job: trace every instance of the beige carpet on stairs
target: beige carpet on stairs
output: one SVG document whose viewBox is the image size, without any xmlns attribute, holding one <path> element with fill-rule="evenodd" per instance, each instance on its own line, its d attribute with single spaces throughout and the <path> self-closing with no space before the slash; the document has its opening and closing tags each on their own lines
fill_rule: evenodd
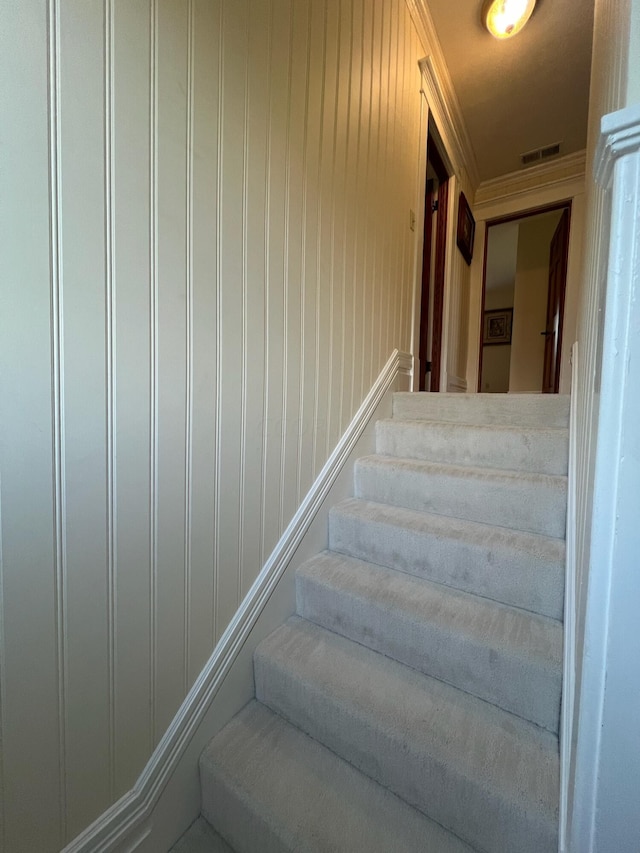
<svg viewBox="0 0 640 853">
<path fill-rule="evenodd" d="M 356 462 L 353 497 L 331 509 L 328 550 L 304 564 L 297 573 L 297 614 L 260 644 L 254 656 L 256 697 L 211 742 L 201 757 L 202 815 L 172 850 L 178 853 L 473 853 L 557 853 L 559 778 L 558 734 L 562 675 L 562 631 L 568 442 L 569 398 L 553 395 L 396 394 L 392 419 L 378 423 L 376 454 Z"/>
</svg>

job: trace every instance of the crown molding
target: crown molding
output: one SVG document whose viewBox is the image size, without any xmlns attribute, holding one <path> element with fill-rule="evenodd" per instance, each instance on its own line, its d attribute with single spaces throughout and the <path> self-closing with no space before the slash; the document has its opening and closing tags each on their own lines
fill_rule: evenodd
<svg viewBox="0 0 640 853">
<path fill-rule="evenodd" d="M 423 91 L 435 115 L 440 132 L 450 138 L 455 146 L 456 152 L 449 152 L 454 155 L 456 172 L 466 171 L 472 190 L 477 188 L 480 182 L 478 166 L 471 141 L 436 30 L 426 0 L 405 0 L 409 12 L 424 49 L 428 55 L 419 62 L 425 87 Z"/>
<path fill-rule="evenodd" d="M 475 207 L 492 202 L 530 192 L 533 189 L 539 189 L 550 186 L 584 180 L 586 169 L 586 152 L 582 150 L 565 156 L 546 163 L 541 163 L 523 170 L 509 173 L 481 183 L 478 187 L 474 199 Z"/>
</svg>

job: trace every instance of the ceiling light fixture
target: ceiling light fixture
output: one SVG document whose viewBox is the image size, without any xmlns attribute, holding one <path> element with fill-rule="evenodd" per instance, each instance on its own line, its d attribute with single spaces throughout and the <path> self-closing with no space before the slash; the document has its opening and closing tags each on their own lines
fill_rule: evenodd
<svg viewBox="0 0 640 853">
<path fill-rule="evenodd" d="M 497 39 L 507 39 L 517 34 L 525 25 L 529 19 L 535 6 L 536 0 L 485 0 L 482 13 L 484 23 L 489 32 Z"/>
</svg>

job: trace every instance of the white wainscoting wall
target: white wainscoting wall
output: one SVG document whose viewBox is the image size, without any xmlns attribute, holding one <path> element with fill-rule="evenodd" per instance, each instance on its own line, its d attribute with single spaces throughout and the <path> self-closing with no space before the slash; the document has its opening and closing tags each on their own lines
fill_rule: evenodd
<svg viewBox="0 0 640 853">
<path fill-rule="evenodd" d="M 417 61 L 431 51 L 418 34 L 404 1 L 328 0 L 25 0 L 1 5 L 0 52 L 3 113 L 1 131 L 1 439 L 0 785 L 2 849 L 16 853 L 57 851 L 132 787 L 290 519 L 394 348 L 410 351 L 413 322 L 416 232 L 411 231 L 409 210 L 420 211 L 424 190 L 418 186 L 422 79 Z"/>
<path fill-rule="evenodd" d="M 263 567 L 132 789 L 67 846 L 62 853 L 165 853 L 199 815 L 201 799 L 198 759 L 206 744 L 254 695 L 253 654 L 257 644 L 295 612 L 295 571 L 304 561 L 327 547 L 329 510 L 339 501 L 353 494 L 353 466 L 357 458 L 375 452 L 375 424 L 378 419 L 391 417 L 393 392 L 410 390 L 412 355 L 395 351 L 390 357 Z"/>
</svg>

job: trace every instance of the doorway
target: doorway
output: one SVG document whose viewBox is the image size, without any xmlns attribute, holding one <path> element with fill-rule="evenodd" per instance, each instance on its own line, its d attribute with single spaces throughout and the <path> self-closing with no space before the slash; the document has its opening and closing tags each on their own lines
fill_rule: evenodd
<svg viewBox="0 0 640 853">
<path fill-rule="evenodd" d="M 571 205 L 569 201 L 553 206 L 524 212 L 487 223 L 485 242 L 485 268 L 483 284 L 482 325 L 479 358 L 478 391 L 485 393 L 557 393 L 559 389 L 563 318 L 566 283 Z"/>
<path fill-rule="evenodd" d="M 428 138 L 422 270 L 419 346 L 419 391 L 440 391 L 446 246 L 447 219 L 449 188 L 449 172 L 438 149 L 434 133 L 430 127 Z"/>
</svg>

